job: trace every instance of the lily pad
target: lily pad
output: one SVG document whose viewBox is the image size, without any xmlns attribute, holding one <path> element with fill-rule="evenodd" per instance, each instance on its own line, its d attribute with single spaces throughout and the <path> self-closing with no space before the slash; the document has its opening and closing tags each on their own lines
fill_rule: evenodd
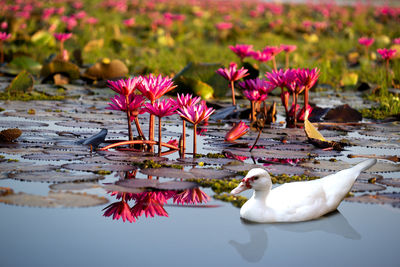
<svg viewBox="0 0 400 267">
<path fill-rule="evenodd" d="M 383 184 L 389 186 L 396 187 L 400 187 L 400 178 L 387 178 L 383 179 L 377 180 L 378 183 Z"/>
<path fill-rule="evenodd" d="M 21 136 L 22 132 L 20 129 L 16 128 L 9 128 L 11 129 L 2 130 L 0 133 L 0 142 L 11 142 Z"/>
<path fill-rule="evenodd" d="M 163 183 L 156 180 L 142 179 L 126 179 L 128 180 L 124 180 L 116 182 L 116 185 L 124 187 L 133 188 L 147 188 L 163 190 L 182 190 L 194 188 L 198 187 L 197 183 L 192 182 L 180 181 L 167 182 L 163 182 Z"/>
<path fill-rule="evenodd" d="M 102 186 L 97 183 L 81 182 L 75 182 L 71 183 L 60 183 L 49 185 L 50 189 L 55 190 L 65 190 L 69 191 L 76 190 L 83 190 L 97 188 L 101 188 Z"/>
<path fill-rule="evenodd" d="M 106 198 L 94 195 L 84 194 L 65 192 L 54 192 L 50 191 L 48 196 L 35 195 L 23 193 L 13 194 L 8 195 L 0 197 L 0 202 L 10 205 L 22 206 L 37 207 L 59 208 L 62 207 L 87 207 L 103 205 L 109 202 Z"/>
<path fill-rule="evenodd" d="M 112 172 L 117 171 L 129 171 L 137 169 L 137 167 L 132 165 L 121 165 L 101 164 L 94 164 L 96 163 L 88 164 L 72 163 L 70 164 L 66 164 L 62 165 L 62 168 L 68 169 L 70 170 L 83 171 L 99 173 L 107 172 L 108 171 Z"/>
<path fill-rule="evenodd" d="M 47 165 L 36 165 L 24 162 L 4 162 L 0 163 L 0 170 L 3 172 L 20 172 L 39 171 L 49 171 L 54 170 L 58 167 L 57 166 Z"/>
<path fill-rule="evenodd" d="M 321 160 L 322 161 L 315 162 L 311 162 L 301 163 L 301 165 L 307 167 L 317 169 L 336 171 L 338 171 L 349 168 L 355 165 L 356 164 L 350 164 L 346 162 L 340 161 L 333 162 L 329 161 L 325 161 Z M 393 164 L 382 162 L 377 162 L 377 163 L 365 172 L 369 173 L 392 172 L 396 172 L 400 171 L 400 164 Z"/>
<path fill-rule="evenodd" d="M 369 203 L 372 204 L 388 204 L 398 208 L 400 207 L 400 193 L 396 193 L 392 192 L 394 193 L 380 193 L 373 195 L 365 194 L 360 196 L 348 197 L 344 200 L 351 202 Z"/>
<path fill-rule="evenodd" d="M 121 61 L 117 59 L 111 60 L 111 61 L 108 59 L 104 59 L 100 62 L 98 62 L 94 65 L 85 71 L 87 72 L 84 73 L 84 77 L 94 80 L 102 80 L 125 77 L 128 73 L 128 69 L 125 64 Z"/>
<path fill-rule="evenodd" d="M 32 91 L 34 83 L 34 80 L 31 74 L 24 70 L 25 71 L 20 72 L 13 80 L 10 85 L 6 88 L 6 92 L 11 95 L 15 95 L 24 94 Z"/>
<path fill-rule="evenodd" d="M 70 80 L 74 80 L 79 79 L 80 75 L 79 67 L 71 62 L 58 59 L 56 59 L 43 66 L 41 70 L 40 75 L 45 78 L 49 78 L 49 77 L 59 73 L 63 74 L 68 76 Z"/>
<path fill-rule="evenodd" d="M 31 72 L 29 73 L 38 74 L 41 68 L 42 67 L 40 63 L 34 60 L 33 58 L 25 56 L 20 56 L 15 58 L 9 63 L 9 67 L 13 70 L 17 71 L 17 73 L 20 71 L 25 70 Z"/>
<path fill-rule="evenodd" d="M 187 179 L 192 179 L 196 177 L 191 173 L 186 171 L 173 168 L 149 168 L 147 169 L 141 169 L 140 172 L 146 175 L 157 177 L 166 177 L 170 178 Z"/>
<path fill-rule="evenodd" d="M 360 112 L 350 107 L 350 106 L 346 104 L 337 107 L 328 111 L 329 112 L 325 115 L 324 120 L 328 121 L 343 122 L 357 122 L 362 120 L 362 116 Z"/>
<path fill-rule="evenodd" d="M 194 169 L 190 169 L 190 173 L 196 177 L 194 178 L 207 179 L 221 179 L 230 178 L 236 176 L 236 174 L 227 170 L 206 169 L 204 168 L 192 168 Z"/>
<path fill-rule="evenodd" d="M 264 166 L 264 170 L 265 169 L 270 173 L 276 175 L 284 174 L 295 175 L 301 175 L 305 173 L 305 168 L 303 167 L 286 165 L 282 164 L 271 164 L 273 165 Z"/>
<path fill-rule="evenodd" d="M 385 190 L 386 188 L 386 187 L 381 185 L 370 183 L 355 182 L 351 190 L 353 192 L 357 192 L 374 191 L 378 191 Z"/>
<path fill-rule="evenodd" d="M 83 159 L 84 155 L 75 153 L 65 153 L 49 154 L 41 153 L 39 154 L 32 154 L 21 156 L 25 159 L 34 160 L 55 161 L 58 161 L 63 160 L 67 161 Z"/>
<path fill-rule="evenodd" d="M 26 181 L 37 182 L 60 183 L 71 182 L 92 181 L 96 181 L 104 179 L 104 177 L 96 175 L 80 174 L 68 172 L 59 172 L 55 171 L 49 172 L 42 172 L 37 171 L 33 172 L 21 172 L 9 175 L 9 178 L 17 180 Z"/>
</svg>

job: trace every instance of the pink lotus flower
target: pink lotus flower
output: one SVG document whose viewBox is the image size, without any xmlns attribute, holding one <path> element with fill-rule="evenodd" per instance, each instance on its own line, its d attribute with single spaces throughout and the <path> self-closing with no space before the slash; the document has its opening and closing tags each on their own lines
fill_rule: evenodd
<svg viewBox="0 0 400 267">
<path fill-rule="evenodd" d="M 298 69 L 296 73 L 297 78 L 297 82 L 298 86 L 304 87 L 307 90 L 313 87 L 319 78 L 320 70 L 316 68 L 315 68 L 311 70 L 307 69 Z"/>
<path fill-rule="evenodd" d="M 269 54 L 274 57 L 275 56 L 279 54 L 279 53 L 283 51 L 283 48 L 282 47 L 272 46 L 267 46 L 263 49 L 262 53 Z"/>
<path fill-rule="evenodd" d="M 2 42 L 10 38 L 11 36 L 11 35 L 9 32 L 8 34 L 5 32 L 0 32 L 0 41 Z"/>
<path fill-rule="evenodd" d="M 239 138 L 245 134 L 249 131 L 249 126 L 248 126 L 242 121 L 240 121 L 240 122 L 234 125 L 232 129 L 228 131 L 228 132 L 225 136 L 225 141 L 229 142 L 233 142 L 235 140 Z"/>
<path fill-rule="evenodd" d="M 58 41 L 63 42 L 64 42 L 72 37 L 72 33 L 54 33 L 54 36 Z"/>
<path fill-rule="evenodd" d="M 360 44 L 367 47 L 371 46 L 374 42 L 374 38 L 362 37 L 358 39 L 359 44 Z"/>
<path fill-rule="evenodd" d="M 233 24 L 229 22 L 218 22 L 220 23 L 216 23 L 215 26 L 218 30 L 222 31 L 223 30 L 228 30 L 232 28 L 233 26 Z"/>
<path fill-rule="evenodd" d="M 135 18 L 130 18 L 125 20 L 124 19 L 123 24 L 127 27 L 132 27 L 135 23 Z"/>
<path fill-rule="evenodd" d="M 249 101 L 253 101 L 257 102 L 266 100 L 268 96 L 267 94 L 263 94 L 258 90 L 245 90 L 244 89 L 243 94 Z"/>
<path fill-rule="evenodd" d="M 149 217 L 154 217 L 155 215 L 168 217 L 168 214 L 163 207 L 167 200 L 164 193 L 160 191 L 158 192 L 147 192 L 138 194 L 139 196 L 137 200 L 137 203 L 131 208 L 131 212 L 134 217 L 139 217 L 144 214 L 145 214 L 146 217 L 151 216 Z"/>
<path fill-rule="evenodd" d="M 308 117 L 311 113 L 313 109 L 310 105 L 307 105 L 307 109 L 305 110 L 304 106 L 297 115 L 297 120 L 300 121 L 304 121 L 306 117 L 307 119 Z"/>
<path fill-rule="evenodd" d="M 168 77 L 162 77 L 161 75 L 157 76 L 157 77 L 152 74 L 148 76 L 142 77 L 142 82 L 139 84 L 137 89 L 147 98 L 152 102 L 159 98 L 176 87 L 173 83 L 172 79 Z"/>
<path fill-rule="evenodd" d="M 400 44 L 400 38 L 395 38 L 393 41 L 394 44 Z"/>
<path fill-rule="evenodd" d="M 196 140 L 197 136 L 197 126 L 200 122 L 208 120 L 208 119 L 214 111 L 214 109 L 212 108 L 208 108 L 206 105 L 205 101 L 202 101 L 201 103 L 197 105 L 185 106 L 179 108 L 177 112 L 184 120 L 188 121 L 193 124 L 193 156 L 197 155 L 196 154 L 196 148 L 197 144 Z"/>
<path fill-rule="evenodd" d="M 138 88 L 141 83 L 142 79 L 141 77 L 132 77 L 134 78 L 123 79 L 116 81 L 107 80 L 107 86 L 116 92 L 122 95 L 127 96 L 128 96 L 134 93 L 135 89 L 139 89 Z"/>
<path fill-rule="evenodd" d="M 203 121 L 208 119 L 212 114 L 215 110 L 212 108 L 208 108 L 206 105 L 205 101 L 202 101 L 201 104 L 188 106 L 186 108 L 185 106 L 178 109 L 177 113 L 184 119 L 189 122 L 195 125 L 196 125 Z"/>
<path fill-rule="evenodd" d="M 179 205 L 180 204 L 189 204 L 206 203 L 208 202 L 210 198 L 208 195 L 198 188 L 194 188 L 192 189 L 188 189 L 183 191 L 183 192 L 175 194 L 173 197 L 173 202 Z"/>
<path fill-rule="evenodd" d="M 237 68 L 237 64 L 233 62 L 231 62 L 229 66 L 229 68 L 221 68 L 216 71 L 219 74 L 229 81 L 232 82 L 236 81 L 240 79 L 249 75 L 247 72 L 248 70 L 243 67 L 242 68 L 238 70 Z"/>
<path fill-rule="evenodd" d="M 393 58 L 396 53 L 396 49 L 388 49 L 384 48 L 382 49 L 377 49 L 377 52 L 381 55 L 382 59 L 387 60 L 389 60 Z"/>
<path fill-rule="evenodd" d="M 201 97 L 193 97 L 192 94 L 185 94 L 187 95 L 181 94 L 181 96 L 178 92 L 177 96 L 177 100 L 175 102 L 174 100 L 176 106 L 181 107 L 195 105 L 199 103 L 201 99 Z"/>
<path fill-rule="evenodd" d="M 179 143 L 177 139 L 171 139 L 166 143 L 172 145 L 176 147 L 180 146 L 179 145 Z"/>
<path fill-rule="evenodd" d="M 174 101 L 170 99 L 166 99 L 162 100 L 158 100 L 153 103 L 146 103 L 145 106 L 144 111 L 145 111 L 154 115 L 158 117 L 162 117 L 169 116 L 175 113 L 175 112 L 178 107 L 179 106 L 174 105 Z"/>
<path fill-rule="evenodd" d="M 296 50 L 297 48 L 297 46 L 295 45 L 289 45 L 281 44 L 280 47 L 284 52 L 289 53 L 290 53 Z"/>
<path fill-rule="evenodd" d="M 272 70 L 272 72 L 267 72 L 265 75 L 271 84 L 275 87 L 280 87 L 281 89 L 286 88 L 290 90 L 292 90 L 293 86 L 293 84 L 296 80 L 297 77 L 296 74 L 297 71 L 294 69 L 289 69 L 285 70 L 281 69 L 278 71 Z"/>
<path fill-rule="evenodd" d="M 89 17 L 86 19 L 86 23 L 93 25 L 98 23 L 98 19 L 94 17 Z"/>
<path fill-rule="evenodd" d="M 253 45 L 241 44 L 237 44 L 234 46 L 229 46 L 229 47 L 240 59 L 242 62 L 244 59 L 244 58 L 252 56 L 253 50 Z"/>
<path fill-rule="evenodd" d="M 8 28 L 8 23 L 5 21 L 4 21 L 0 24 L 0 28 L 4 30 Z"/>
<path fill-rule="evenodd" d="M 136 221 L 135 217 L 131 212 L 129 205 L 123 200 L 123 201 L 116 202 L 111 204 L 103 209 L 105 211 L 103 215 L 104 216 L 108 217 L 113 216 L 113 220 L 119 220 L 121 217 L 124 223 L 127 219 L 131 223 Z"/>
<path fill-rule="evenodd" d="M 269 52 L 259 51 L 254 51 L 251 56 L 256 60 L 260 62 L 266 62 L 272 59 L 273 58 L 271 54 Z"/>
<path fill-rule="evenodd" d="M 260 92 L 260 94 L 267 94 L 276 88 L 271 83 L 261 79 L 257 78 L 255 79 L 250 79 L 240 82 L 239 81 L 239 86 L 246 90 L 256 90 Z"/>
<path fill-rule="evenodd" d="M 66 25 L 68 31 L 72 31 L 74 27 L 75 28 L 78 24 L 78 21 L 72 16 L 70 17 L 66 16 L 62 16 L 61 19 Z"/>
<path fill-rule="evenodd" d="M 129 104 L 128 109 L 130 116 L 131 121 L 135 119 L 135 117 L 139 114 L 143 114 L 145 111 L 142 107 L 145 101 L 143 96 L 139 95 L 132 94 L 128 96 L 128 98 Z M 114 98 L 110 99 L 112 103 L 108 103 L 109 107 L 105 108 L 107 109 L 112 110 L 117 110 L 126 112 L 127 110 L 126 97 L 125 95 L 115 95 Z"/>
</svg>

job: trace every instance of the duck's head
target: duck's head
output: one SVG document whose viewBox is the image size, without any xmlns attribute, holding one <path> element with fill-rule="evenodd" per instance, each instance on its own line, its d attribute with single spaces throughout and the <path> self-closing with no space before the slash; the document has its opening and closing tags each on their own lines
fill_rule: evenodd
<svg viewBox="0 0 400 267">
<path fill-rule="evenodd" d="M 272 185 L 271 178 L 269 174 L 266 170 L 259 168 L 255 168 L 250 170 L 246 176 L 245 176 L 237 187 L 230 192 L 234 195 L 239 194 L 239 193 L 249 189 L 260 190 L 268 190 L 270 189 Z"/>
</svg>

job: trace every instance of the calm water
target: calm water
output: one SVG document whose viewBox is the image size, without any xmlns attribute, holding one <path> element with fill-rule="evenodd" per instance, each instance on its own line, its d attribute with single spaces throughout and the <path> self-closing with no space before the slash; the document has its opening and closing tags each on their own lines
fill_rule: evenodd
<svg viewBox="0 0 400 267">
<path fill-rule="evenodd" d="M 30 208 L 0 205 L 1 218 L 0 223 L 1 240 L 0 244 L 1 266 L 160 266 L 165 264 L 179 266 L 399 266 L 400 257 L 398 250 L 400 212 L 387 206 L 357 204 L 342 202 L 338 212 L 325 218 L 308 222 L 289 224 L 249 224 L 239 220 L 239 210 L 229 204 L 213 200 L 210 204 L 221 204 L 219 208 L 198 208 L 166 207 L 170 217 L 147 218 L 142 217 L 135 223 L 125 223 L 102 217 L 102 207 L 62 209 Z"/>
</svg>

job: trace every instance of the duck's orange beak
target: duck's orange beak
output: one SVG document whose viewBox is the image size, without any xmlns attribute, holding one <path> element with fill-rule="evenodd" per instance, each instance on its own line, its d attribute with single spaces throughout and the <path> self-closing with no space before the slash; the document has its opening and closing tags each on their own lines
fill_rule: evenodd
<svg viewBox="0 0 400 267">
<path fill-rule="evenodd" d="M 247 184 L 242 181 L 239 185 L 230 192 L 230 194 L 235 195 L 236 195 L 248 189 L 249 189 L 249 187 L 245 185 Z"/>
</svg>

